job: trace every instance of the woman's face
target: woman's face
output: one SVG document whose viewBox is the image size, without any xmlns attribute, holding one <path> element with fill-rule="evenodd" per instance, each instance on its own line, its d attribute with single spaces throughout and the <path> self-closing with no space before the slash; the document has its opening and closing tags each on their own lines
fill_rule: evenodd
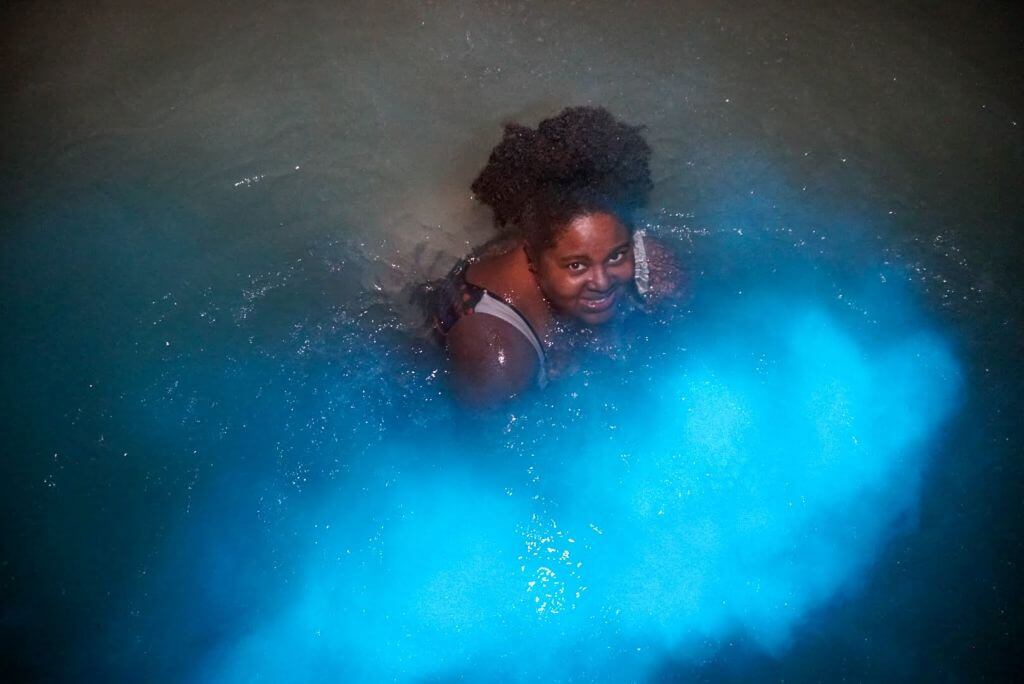
<svg viewBox="0 0 1024 684">
<path fill-rule="evenodd" d="M 535 267 L 536 279 L 542 291 L 554 308 L 589 325 L 601 324 L 613 318 L 634 277 L 634 258 L 630 231 L 613 215 L 601 212 L 577 216 L 563 228 L 553 246 L 540 252 L 536 258 Z"/>
</svg>

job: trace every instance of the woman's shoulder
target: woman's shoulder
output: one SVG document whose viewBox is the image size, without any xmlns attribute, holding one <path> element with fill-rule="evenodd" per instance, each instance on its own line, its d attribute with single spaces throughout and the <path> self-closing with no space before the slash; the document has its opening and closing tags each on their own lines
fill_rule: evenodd
<svg viewBox="0 0 1024 684">
<path fill-rule="evenodd" d="M 524 279 L 530 276 L 520 242 L 501 240 L 486 244 L 467 259 L 459 274 L 459 282 L 464 290 L 473 294 L 469 306 L 463 306 L 443 337 L 452 362 L 453 389 L 466 403 L 476 406 L 496 405 L 522 393 L 532 387 L 543 373 L 543 351 L 540 340 L 534 332 L 536 324 Z"/>
<path fill-rule="evenodd" d="M 527 390 L 533 386 L 540 370 L 541 361 L 527 338 L 510 323 L 496 316 L 475 314 L 461 317 L 446 335 L 446 345 L 452 361 L 454 388 L 463 399 L 474 405 L 488 405 L 502 402 Z"/>
</svg>

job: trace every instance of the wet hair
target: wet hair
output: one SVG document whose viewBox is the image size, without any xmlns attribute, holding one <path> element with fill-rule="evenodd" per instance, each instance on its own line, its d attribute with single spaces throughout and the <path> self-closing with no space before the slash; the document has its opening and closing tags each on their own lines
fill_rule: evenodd
<svg viewBox="0 0 1024 684">
<path fill-rule="evenodd" d="M 534 129 L 514 123 L 506 124 L 503 139 L 492 151 L 488 162 L 471 186 L 477 199 L 492 208 L 496 225 L 503 234 L 521 236 L 534 250 L 550 247 L 558 236 L 558 232 L 575 217 L 597 212 L 611 213 L 631 227 L 636 211 L 645 205 L 652 186 L 649 167 L 651 149 L 641 135 L 642 127 L 628 125 L 614 118 L 606 109 L 599 107 L 572 107 L 551 118 L 545 119 Z"/>
</svg>

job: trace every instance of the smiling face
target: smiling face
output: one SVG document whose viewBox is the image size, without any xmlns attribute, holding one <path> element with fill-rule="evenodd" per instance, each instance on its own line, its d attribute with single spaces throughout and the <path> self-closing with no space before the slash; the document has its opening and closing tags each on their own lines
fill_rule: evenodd
<svg viewBox="0 0 1024 684">
<path fill-rule="evenodd" d="M 630 230 L 612 214 L 598 212 L 579 216 L 570 221 L 560 232 L 553 246 L 541 251 L 534 260 L 535 275 L 539 286 L 554 309 L 577 319 L 587 325 L 596 325 L 612 320 L 634 277 L 634 259 Z"/>
</svg>

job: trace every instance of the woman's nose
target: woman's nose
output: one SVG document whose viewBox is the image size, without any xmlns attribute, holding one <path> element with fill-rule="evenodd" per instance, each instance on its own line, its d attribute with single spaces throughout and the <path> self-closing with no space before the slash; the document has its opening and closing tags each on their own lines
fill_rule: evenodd
<svg viewBox="0 0 1024 684">
<path fill-rule="evenodd" d="M 610 284 L 610 277 L 603 265 L 591 270 L 592 276 L 590 286 L 595 290 L 604 292 L 603 291 L 607 290 Z"/>
</svg>

